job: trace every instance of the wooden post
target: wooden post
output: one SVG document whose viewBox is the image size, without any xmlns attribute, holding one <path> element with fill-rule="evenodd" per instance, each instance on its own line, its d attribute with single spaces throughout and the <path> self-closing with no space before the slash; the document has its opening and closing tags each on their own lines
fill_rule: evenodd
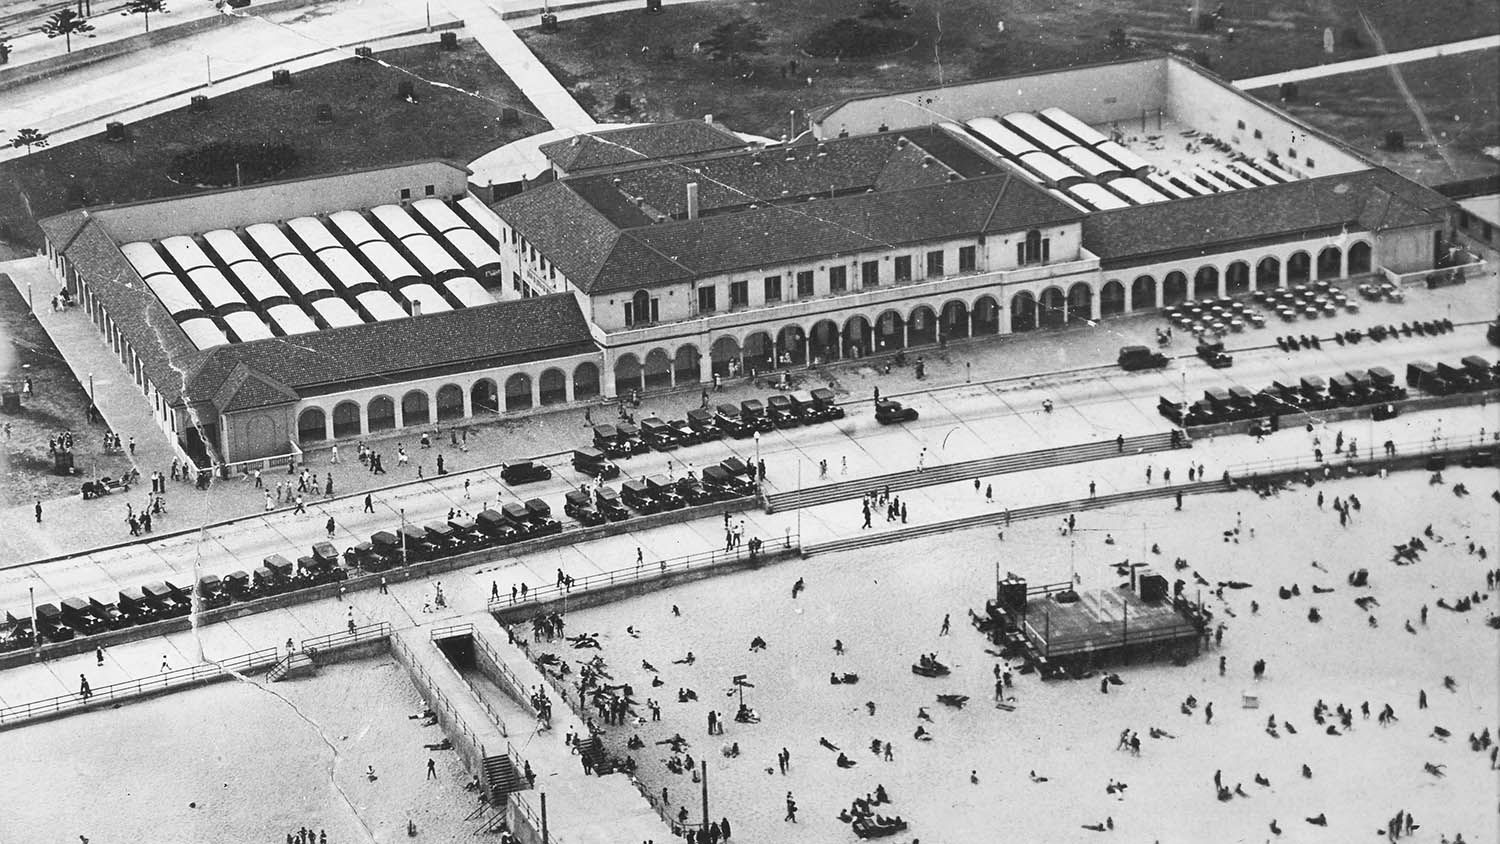
<svg viewBox="0 0 1500 844">
<path fill-rule="evenodd" d="M 701 761 L 702 806 L 703 829 L 707 830 L 709 824 L 708 799 L 707 766 L 706 759 Z"/>
<path fill-rule="evenodd" d="M 542 844 L 549 844 L 548 824 L 547 815 L 547 798 L 545 793 L 540 793 L 540 799 L 541 827 Z"/>
</svg>

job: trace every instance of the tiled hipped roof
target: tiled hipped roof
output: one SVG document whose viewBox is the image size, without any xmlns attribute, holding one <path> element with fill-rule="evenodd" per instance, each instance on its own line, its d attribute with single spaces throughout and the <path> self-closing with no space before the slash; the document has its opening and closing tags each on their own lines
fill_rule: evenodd
<svg viewBox="0 0 1500 844">
<path fill-rule="evenodd" d="M 1019 230 L 1081 219 L 1080 213 L 1029 182 L 1006 173 L 987 174 L 967 159 L 950 164 L 898 132 L 620 169 L 593 176 L 562 180 L 503 201 L 495 209 L 574 284 L 592 294 L 651 287 L 744 270 L 824 259 L 851 253 Z M 686 184 L 698 183 L 701 217 L 686 220 Z"/>
<path fill-rule="evenodd" d="M 509 301 L 411 318 L 197 350 L 96 221 L 81 211 L 47 219 L 40 223 L 50 242 L 70 260 L 103 305 L 145 367 L 148 378 L 169 403 L 206 402 L 222 413 L 296 401 L 299 397 L 486 366 L 499 366 L 592 352 L 597 348 L 575 298 L 567 294 Z"/>
<path fill-rule="evenodd" d="M 1440 195 L 1381 168 L 1090 214 L 1083 222 L 1083 242 L 1106 266 L 1141 263 L 1170 254 L 1218 252 L 1233 248 L 1234 244 L 1348 231 L 1374 231 L 1440 222 L 1451 203 Z"/>
<path fill-rule="evenodd" d="M 741 147 L 746 143 L 733 133 L 700 121 L 685 120 L 669 123 L 605 130 L 544 144 L 539 148 L 540 152 L 566 172 L 576 173 L 595 168 L 615 166 L 654 159 L 695 154 Z"/>
</svg>

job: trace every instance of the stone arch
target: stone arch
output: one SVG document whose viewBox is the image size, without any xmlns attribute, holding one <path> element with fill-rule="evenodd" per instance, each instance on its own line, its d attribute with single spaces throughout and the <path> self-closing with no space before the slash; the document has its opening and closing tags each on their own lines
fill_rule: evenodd
<svg viewBox="0 0 1500 844">
<path fill-rule="evenodd" d="M 357 436 L 362 433 L 361 410 L 359 404 L 353 401 L 341 401 L 335 407 L 333 413 L 333 435 L 335 439 L 340 439 Z"/>
<path fill-rule="evenodd" d="M 723 335 L 713 341 L 710 350 L 712 372 L 722 378 L 738 375 L 741 364 L 741 347 L 737 339 L 730 335 Z"/>
<path fill-rule="evenodd" d="M 1065 324 L 1067 320 L 1066 297 L 1062 290 L 1055 286 L 1049 286 L 1043 290 L 1038 298 L 1037 309 L 1037 321 L 1039 326 L 1047 328 L 1059 327 Z"/>
<path fill-rule="evenodd" d="M 701 354 L 696 346 L 692 344 L 685 344 L 677 349 L 673 359 L 673 371 L 674 383 L 679 385 L 697 383 L 701 381 Z"/>
<path fill-rule="evenodd" d="M 1175 270 L 1168 273 L 1163 280 L 1162 299 L 1162 307 L 1168 307 L 1183 303 L 1188 298 L 1188 282 L 1185 273 Z"/>
<path fill-rule="evenodd" d="M 463 398 L 464 392 L 462 388 L 454 383 L 441 386 L 435 395 L 436 407 L 436 416 L 438 421 L 449 421 L 465 417 L 465 411 Z"/>
<path fill-rule="evenodd" d="M 327 439 L 327 416 L 321 407 L 307 407 L 298 416 L 297 432 L 299 445 L 319 442 Z M 354 405 L 356 424 L 358 419 L 358 407 Z"/>
<path fill-rule="evenodd" d="M 1217 298 L 1219 294 L 1219 286 L 1220 274 L 1218 269 L 1213 266 L 1203 266 L 1196 271 L 1193 282 L 1193 298 L 1198 301 Z"/>
<path fill-rule="evenodd" d="M 1251 284 L 1251 277 L 1249 264 L 1244 261 L 1234 261 L 1229 264 L 1225 271 L 1225 283 L 1226 295 L 1231 296 L 1240 295 L 1249 292 Z"/>
<path fill-rule="evenodd" d="M 1274 256 L 1266 256 L 1259 261 L 1256 266 L 1256 277 L 1255 286 L 1257 290 L 1274 290 L 1280 286 L 1281 276 L 1281 260 Z"/>
<path fill-rule="evenodd" d="M 646 389 L 655 390 L 661 390 L 670 388 L 672 384 L 671 365 L 671 359 L 665 349 L 659 347 L 648 351 L 643 366 L 643 378 Z"/>
<path fill-rule="evenodd" d="M 769 334 L 763 331 L 750 333 L 744 340 L 742 348 L 742 358 L 747 369 L 752 373 L 770 371 L 773 367 L 774 344 Z"/>
<path fill-rule="evenodd" d="M 939 338 L 943 341 L 968 338 L 971 334 L 970 313 L 968 306 L 962 300 L 951 300 L 943 304 L 939 319 Z"/>
<path fill-rule="evenodd" d="M 1338 246 L 1327 246 L 1319 251 L 1317 258 L 1317 279 L 1324 279 L 1339 278 L 1342 273 L 1343 252 Z"/>
<path fill-rule="evenodd" d="M 938 322 L 936 312 L 929 306 L 924 304 L 918 306 L 911 311 L 908 320 L 907 343 L 911 346 L 936 344 L 938 337 Z"/>
<path fill-rule="evenodd" d="M 616 395 L 623 396 L 628 395 L 631 391 L 644 389 L 643 376 L 643 370 L 639 360 L 634 354 L 622 354 L 617 360 L 614 369 Z"/>
<path fill-rule="evenodd" d="M 1011 332 L 1018 332 L 1030 331 L 1038 327 L 1037 314 L 1037 303 L 1035 297 L 1030 291 L 1022 290 L 1013 295 L 1011 302 Z"/>
<path fill-rule="evenodd" d="M 389 395 L 378 395 L 370 400 L 367 407 L 368 429 L 371 433 L 387 430 L 393 430 L 396 426 L 395 402 Z"/>
<path fill-rule="evenodd" d="M 1304 283 L 1310 280 L 1311 266 L 1311 258 L 1306 251 L 1298 251 L 1288 257 L 1286 267 L 1287 283 L 1292 284 Z"/>
<path fill-rule="evenodd" d="M 482 412 L 491 413 L 498 413 L 500 409 L 497 383 L 492 378 L 481 378 L 474 383 L 470 389 L 470 401 L 473 415 L 477 415 Z"/>
<path fill-rule="evenodd" d="M 809 334 L 809 352 L 812 363 L 816 365 L 836 360 L 841 357 L 840 338 L 840 331 L 837 323 L 831 320 L 822 320 L 814 324 Z"/>
<path fill-rule="evenodd" d="M 402 424 L 404 428 L 416 425 L 425 425 L 431 423 L 431 410 L 429 396 L 425 391 L 413 389 L 407 392 L 402 399 Z"/>
<path fill-rule="evenodd" d="M 1358 241 L 1350 246 L 1348 252 L 1348 274 L 1352 276 L 1372 272 L 1372 248 L 1370 243 L 1365 241 Z"/>
<path fill-rule="evenodd" d="M 578 364 L 573 373 L 574 399 L 581 400 L 594 398 L 600 396 L 600 371 L 598 365 L 590 361 L 585 361 Z"/>
<path fill-rule="evenodd" d="M 1153 276 L 1147 275 L 1142 275 L 1133 280 L 1131 289 L 1132 311 L 1138 311 L 1152 309 L 1158 307 L 1157 298 L 1157 283 Z"/>
<path fill-rule="evenodd" d="M 880 352 L 905 348 L 905 321 L 899 312 L 893 309 L 887 309 L 878 316 L 875 322 L 873 330 L 874 334 L 875 350 Z"/>
<path fill-rule="evenodd" d="M 973 306 L 971 318 L 973 335 L 977 336 L 998 334 L 1000 330 L 1000 307 L 996 299 L 989 295 L 983 295 L 976 299 Z"/>
<path fill-rule="evenodd" d="M 539 403 L 544 406 L 565 403 L 567 399 L 567 377 L 563 370 L 553 367 L 544 370 L 540 375 L 538 381 Z"/>
<path fill-rule="evenodd" d="M 784 326 L 777 332 L 776 341 L 776 361 L 778 366 L 787 365 L 804 365 L 806 361 L 806 336 L 800 325 L 793 324 Z"/>
<path fill-rule="evenodd" d="M 1070 287 L 1067 294 L 1066 313 L 1067 321 L 1085 320 L 1093 318 L 1093 303 L 1094 291 L 1088 283 L 1080 281 Z"/>
<path fill-rule="evenodd" d="M 868 320 L 863 315 L 854 315 L 847 320 L 842 332 L 844 352 L 845 358 L 857 358 L 868 356 L 873 350 L 873 334 Z"/>
<path fill-rule="evenodd" d="M 1111 316 L 1120 314 L 1125 311 L 1125 289 L 1123 283 L 1118 280 L 1110 280 L 1102 287 L 1100 295 L 1100 316 Z"/>
<path fill-rule="evenodd" d="M 532 377 L 526 373 L 514 373 L 505 380 L 505 406 L 507 411 L 527 410 L 533 406 L 532 385 Z"/>
</svg>

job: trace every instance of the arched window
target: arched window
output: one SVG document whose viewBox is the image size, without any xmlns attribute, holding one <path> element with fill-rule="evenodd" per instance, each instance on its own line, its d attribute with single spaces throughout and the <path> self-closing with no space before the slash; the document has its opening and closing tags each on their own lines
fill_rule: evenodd
<svg viewBox="0 0 1500 844">
<path fill-rule="evenodd" d="M 653 323 L 658 320 L 658 300 L 654 298 L 645 290 L 638 290 L 625 305 L 625 324 L 628 326 Z"/>
<path fill-rule="evenodd" d="M 1045 263 L 1050 257 L 1050 238 L 1044 238 L 1039 230 L 1029 230 L 1026 235 L 1023 242 L 1017 245 L 1018 257 L 1018 263 L 1023 265 L 1038 263 Z"/>
</svg>

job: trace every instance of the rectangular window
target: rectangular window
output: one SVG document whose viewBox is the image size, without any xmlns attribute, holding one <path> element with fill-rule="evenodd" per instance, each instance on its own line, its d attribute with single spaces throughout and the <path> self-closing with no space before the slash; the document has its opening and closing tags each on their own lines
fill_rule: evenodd
<svg viewBox="0 0 1500 844">
<path fill-rule="evenodd" d="M 944 251 L 928 251 L 926 258 L 926 275 L 930 278 L 940 277 L 944 275 Z"/>
<path fill-rule="evenodd" d="M 1243 131 L 1246 127 L 1246 123 L 1242 120 L 1237 120 L 1237 128 Z"/>
<path fill-rule="evenodd" d="M 879 286 L 879 261 L 866 261 L 861 264 L 862 286 L 867 288 Z"/>
<path fill-rule="evenodd" d="M 814 274 L 812 270 L 797 272 L 796 277 L 797 298 L 802 299 L 810 298 L 815 295 L 814 284 Z"/>
<path fill-rule="evenodd" d="M 780 275 L 764 277 L 764 298 L 767 303 L 780 302 L 782 295 L 782 280 Z"/>
<path fill-rule="evenodd" d="M 975 271 L 977 267 L 976 256 L 976 247 L 972 246 L 965 246 L 959 248 L 959 268 L 960 272 L 971 272 Z"/>
<path fill-rule="evenodd" d="M 714 312 L 716 309 L 716 288 L 712 286 L 698 287 L 698 307 L 699 313 L 705 314 Z"/>
<path fill-rule="evenodd" d="M 1262 139 L 1263 135 L 1261 130 L 1257 129 L 1253 131 L 1253 137 L 1256 139 Z"/>
<path fill-rule="evenodd" d="M 633 303 L 627 301 L 624 305 L 624 322 L 627 327 L 634 325 L 635 319 L 635 311 Z"/>
<path fill-rule="evenodd" d="M 1288 158 L 1293 160 L 1294 163 L 1297 156 L 1296 152 L 1294 148 L 1288 148 Z"/>
<path fill-rule="evenodd" d="M 847 268 L 843 266 L 834 266 L 829 268 L 829 285 L 830 293 L 844 293 L 847 289 Z"/>
<path fill-rule="evenodd" d="M 430 184 L 425 186 L 424 191 L 424 195 L 429 196 L 435 196 L 435 186 Z"/>
<path fill-rule="evenodd" d="M 731 308 L 748 306 L 749 302 L 748 293 L 748 281 L 737 281 L 730 284 L 730 304 Z"/>
<path fill-rule="evenodd" d="M 1309 157 L 1305 159 L 1306 165 L 1310 168 L 1316 167 L 1315 166 L 1314 160 Z"/>
<path fill-rule="evenodd" d="M 894 276 L 896 282 L 909 282 L 912 278 L 912 260 L 911 256 L 897 256 L 894 261 Z"/>
<path fill-rule="evenodd" d="M 402 188 L 399 193 L 401 200 L 407 200 L 411 198 L 411 190 L 408 188 Z"/>
</svg>

